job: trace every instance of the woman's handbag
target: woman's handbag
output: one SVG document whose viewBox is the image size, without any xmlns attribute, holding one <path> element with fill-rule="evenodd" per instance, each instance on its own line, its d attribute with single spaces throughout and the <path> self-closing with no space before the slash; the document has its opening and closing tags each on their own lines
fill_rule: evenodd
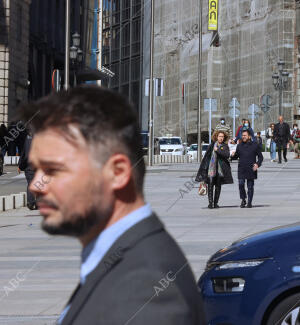
<svg viewBox="0 0 300 325">
<path fill-rule="evenodd" d="M 207 195 L 208 190 L 207 188 L 207 184 L 205 182 L 201 182 L 199 186 L 198 194 L 201 196 L 203 196 Z"/>
</svg>

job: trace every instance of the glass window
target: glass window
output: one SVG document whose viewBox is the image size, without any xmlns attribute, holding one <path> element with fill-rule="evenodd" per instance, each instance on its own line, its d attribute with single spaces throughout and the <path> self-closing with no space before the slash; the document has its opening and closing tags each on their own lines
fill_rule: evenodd
<svg viewBox="0 0 300 325">
<path fill-rule="evenodd" d="M 137 58 L 132 59 L 131 64 L 131 79 L 134 81 L 136 81 L 140 79 L 140 59 L 139 57 Z"/>
<path fill-rule="evenodd" d="M 131 85 L 131 100 L 134 104 L 137 108 L 138 107 L 140 98 L 140 82 L 138 81 L 134 82 L 132 82 Z"/>
<path fill-rule="evenodd" d="M 129 84 L 125 84 L 127 85 L 123 85 L 120 90 L 120 91 L 124 96 L 128 97 L 129 95 Z"/>
<path fill-rule="evenodd" d="M 121 83 L 124 84 L 124 83 L 128 83 L 129 79 L 129 60 L 125 60 L 127 61 L 122 62 L 121 67 Z"/>
<path fill-rule="evenodd" d="M 130 0 L 123 0 L 122 16 L 122 21 L 127 20 L 130 18 Z"/>
<path fill-rule="evenodd" d="M 122 58 L 127 57 L 130 55 L 130 25 L 131 24 L 127 23 L 123 25 L 122 26 Z"/>
<path fill-rule="evenodd" d="M 121 23 L 120 22 L 120 0 L 113 0 L 112 5 L 112 23 L 113 25 Z"/>
<path fill-rule="evenodd" d="M 133 18 L 137 16 L 140 16 L 141 14 L 141 0 L 133 0 Z"/>
<path fill-rule="evenodd" d="M 139 18 L 138 20 L 134 20 L 132 23 L 132 40 L 131 47 L 132 55 L 136 55 L 140 53 L 140 47 L 141 41 L 140 43 L 141 35 L 141 21 Z"/>
<path fill-rule="evenodd" d="M 104 0 L 103 3 L 103 29 L 104 29 L 110 26 L 111 9 L 111 0 Z"/>
</svg>

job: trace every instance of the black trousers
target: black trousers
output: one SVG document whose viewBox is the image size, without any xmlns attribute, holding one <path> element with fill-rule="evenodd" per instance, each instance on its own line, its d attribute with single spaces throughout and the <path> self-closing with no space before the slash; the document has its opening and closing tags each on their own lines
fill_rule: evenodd
<svg viewBox="0 0 300 325">
<path fill-rule="evenodd" d="M 210 204 L 218 204 L 221 192 L 221 178 L 217 176 L 218 177 L 215 177 L 208 182 L 208 200 Z"/>
<path fill-rule="evenodd" d="M 280 142 L 277 142 L 278 158 L 279 162 L 283 161 L 282 160 L 282 150 L 283 152 L 283 158 L 286 159 L 287 155 L 287 143 L 282 141 L 278 141 Z"/>
<path fill-rule="evenodd" d="M 34 172 L 31 170 L 25 170 L 25 175 L 27 182 L 27 204 L 35 204 L 35 202 L 36 200 L 34 195 L 30 192 L 29 187 L 30 184 L 34 177 Z"/>
<path fill-rule="evenodd" d="M 254 180 L 252 179 L 247 179 L 248 197 L 248 203 L 252 203 L 253 198 L 254 194 Z M 241 200 L 246 200 L 247 196 L 245 189 L 245 185 L 246 179 L 239 179 L 239 188 L 240 196 Z"/>
</svg>

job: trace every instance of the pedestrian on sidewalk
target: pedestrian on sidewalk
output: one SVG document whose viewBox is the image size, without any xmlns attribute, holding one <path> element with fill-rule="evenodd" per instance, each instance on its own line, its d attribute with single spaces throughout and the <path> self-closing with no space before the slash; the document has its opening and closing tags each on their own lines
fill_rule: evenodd
<svg viewBox="0 0 300 325">
<path fill-rule="evenodd" d="M 4 158 L 8 149 L 7 143 L 6 143 L 8 136 L 8 131 L 5 125 L 3 124 L 1 124 L 0 129 L 0 142 L 1 152 Z"/>
<path fill-rule="evenodd" d="M 101 87 L 86 85 L 65 91 L 53 93 L 23 108 L 23 120 L 28 120 L 35 115 L 31 122 L 34 132 L 29 159 L 35 170 L 35 177 L 30 188 L 37 197 L 37 204 L 43 217 L 42 228 L 50 234 L 76 237 L 82 243 L 82 258 L 79 284 L 57 322 L 62 325 L 109 325 L 136 324 L 152 325 L 154 320 L 156 325 L 205 325 L 200 319 L 200 294 L 189 264 L 173 238 L 169 235 L 149 204 L 145 203 L 143 188 L 145 169 L 142 146 L 142 142 L 136 111 L 121 95 Z M 41 186 L 33 186 L 43 178 L 52 179 Z"/>
<path fill-rule="evenodd" d="M 220 120 L 220 123 L 216 126 L 215 131 L 221 131 L 225 133 L 229 136 L 229 139 L 233 138 L 232 137 L 232 132 L 230 126 L 226 124 L 225 118 L 223 116 Z"/>
<path fill-rule="evenodd" d="M 257 143 L 251 140 L 251 134 L 249 130 L 244 130 L 242 133 L 242 142 L 237 145 L 236 151 L 234 155 L 239 158 L 238 169 L 238 176 L 240 197 L 242 201 L 240 207 L 245 208 L 247 203 L 247 208 L 252 208 L 252 204 L 254 192 L 254 180 L 257 179 L 257 170 L 261 165 L 263 161 L 263 156 L 259 147 Z M 245 188 L 245 182 L 247 181 L 248 194 L 246 193 Z M 248 205 L 246 199 L 248 195 Z"/>
<path fill-rule="evenodd" d="M 220 197 L 221 191 L 221 186 L 224 184 L 232 184 L 233 181 L 230 164 L 229 162 L 230 152 L 227 142 L 228 138 L 228 134 L 221 131 L 215 131 L 212 137 L 212 142 L 208 148 L 202 161 L 196 177 L 196 182 L 205 182 L 208 187 L 208 199 L 209 203 L 208 208 L 211 209 L 215 208 L 219 208 L 218 202 Z"/>
<path fill-rule="evenodd" d="M 273 123 L 272 122 L 267 130 L 266 134 L 267 142 L 267 148 L 270 149 L 270 154 L 271 162 L 275 162 L 276 160 L 276 143 L 274 140 L 274 132 L 275 124 Z"/>
<path fill-rule="evenodd" d="M 261 136 L 261 132 L 257 132 L 257 134 L 255 138 L 256 141 L 261 151 L 262 151 L 263 147 L 262 137 Z"/>
<path fill-rule="evenodd" d="M 29 188 L 32 181 L 34 177 L 34 171 L 28 161 L 29 154 L 31 146 L 32 139 L 32 135 L 30 131 L 28 131 L 28 133 L 25 139 L 23 146 L 23 150 L 20 157 L 18 165 L 18 173 L 21 173 L 21 171 L 24 171 L 27 182 L 27 207 L 31 210 L 36 210 L 37 208 L 35 195 L 31 192 Z"/>
<path fill-rule="evenodd" d="M 295 159 L 299 159 L 300 157 L 300 131 L 297 124 L 294 124 L 293 126 L 292 139 L 294 146 Z"/>
<path fill-rule="evenodd" d="M 242 119 L 242 125 L 239 126 L 237 130 L 235 135 L 234 135 L 236 139 L 238 136 L 240 131 L 244 125 L 244 124 L 246 120 L 247 119 Z"/>
<path fill-rule="evenodd" d="M 274 132 L 274 140 L 276 143 L 278 151 L 278 163 L 281 164 L 282 162 L 282 150 L 283 152 L 283 157 L 285 162 L 287 162 L 287 149 L 289 142 L 292 143 L 291 138 L 290 129 L 289 125 L 285 122 L 283 116 L 279 116 L 279 122 L 275 125 Z"/>
<path fill-rule="evenodd" d="M 250 121 L 246 119 L 238 134 L 239 135 L 235 138 L 234 143 L 241 143 L 242 141 L 242 135 L 243 131 L 248 130 L 250 135 L 251 135 L 251 140 L 254 142 L 256 142 L 256 140 L 253 129 L 251 127 Z"/>
</svg>

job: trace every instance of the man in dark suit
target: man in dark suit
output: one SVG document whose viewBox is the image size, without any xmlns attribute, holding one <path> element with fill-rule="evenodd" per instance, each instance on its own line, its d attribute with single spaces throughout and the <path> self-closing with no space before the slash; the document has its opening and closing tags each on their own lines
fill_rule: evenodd
<svg viewBox="0 0 300 325">
<path fill-rule="evenodd" d="M 32 140 L 32 136 L 29 130 L 29 134 L 26 137 L 24 144 L 23 150 L 20 157 L 18 164 L 18 173 L 21 173 L 21 171 L 24 171 L 28 186 L 27 187 L 27 207 L 31 210 L 35 210 L 37 209 L 35 199 L 35 197 L 29 189 L 30 184 L 32 181 L 34 177 L 34 171 L 28 162 L 28 159 Z"/>
<path fill-rule="evenodd" d="M 279 116 L 279 122 L 275 125 L 274 132 L 273 137 L 274 135 L 274 140 L 277 146 L 278 152 L 278 163 L 281 164 L 282 162 L 282 150 L 283 152 L 283 157 L 286 163 L 287 161 L 287 143 L 292 142 L 291 138 L 290 129 L 289 125 L 285 122 L 283 116 Z"/>
<path fill-rule="evenodd" d="M 38 206 L 43 217 L 42 228 L 50 234 L 63 234 L 77 237 L 83 246 L 79 285 L 68 302 L 58 322 L 64 325 L 135 325 L 139 324 L 174 325 L 202 325 L 199 301 L 199 293 L 189 264 L 174 240 L 165 230 L 163 225 L 144 200 L 143 187 L 145 167 L 137 118 L 134 110 L 121 95 L 97 87 L 87 86 L 53 94 L 23 109 L 23 117 L 26 121 L 35 114 L 32 120 L 35 136 L 33 140 L 29 159 L 35 170 L 35 178 L 31 184 L 38 182 L 44 185 L 38 187 L 31 185 L 30 189 L 36 194 Z M 42 183 L 43 177 L 49 181 Z"/>
<path fill-rule="evenodd" d="M 261 165 L 263 161 L 263 156 L 260 149 L 259 145 L 251 140 L 252 138 L 251 134 L 249 130 L 244 130 L 242 133 L 242 142 L 237 145 L 236 151 L 234 154 L 236 158 L 239 158 L 238 171 L 239 190 L 240 194 L 241 202 L 240 208 L 246 208 L 246 199 L 248 195 L 248 201 L 247 208 L 252 208 L 252 202 L 254 194 L 254 182 L 257 177 L 257 170 Z M 246 193 L 245 188 L 245 184 L 246 180 L 247 182 L 248 193 Z"/>
</svg>

